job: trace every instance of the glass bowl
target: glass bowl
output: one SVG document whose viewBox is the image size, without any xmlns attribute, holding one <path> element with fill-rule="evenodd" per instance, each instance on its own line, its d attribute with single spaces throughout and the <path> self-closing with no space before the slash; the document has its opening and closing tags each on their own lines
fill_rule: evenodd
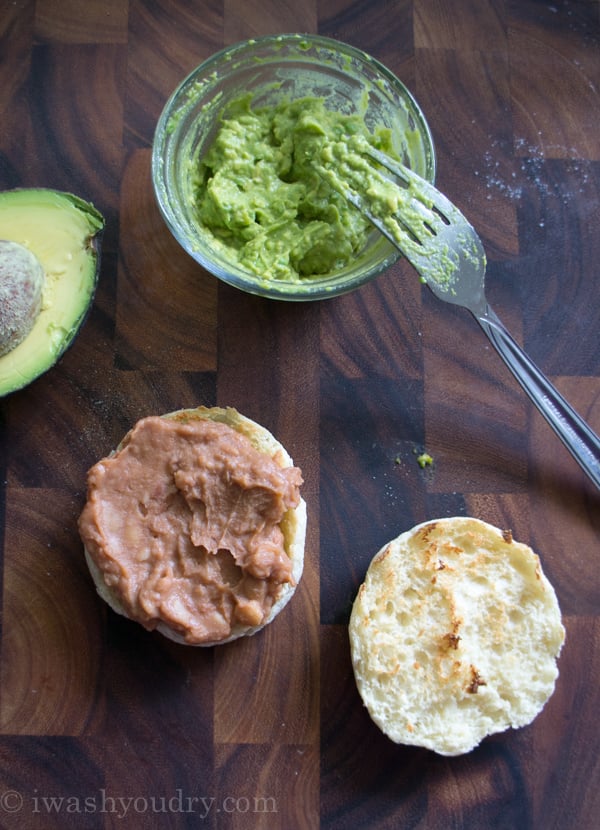
<svg viewBox="0 0 600 830">
<path fill-rule="evenodd" d="M 258 38 L 242 42 L 220 51 L 196 68 L 176 89 L 167 102 L 157 124 L 152 150 L 152 178 L 158 205 L 168 227 L 178 242 L 201 266 L 221 280 L 244 291 L 274 299 L 298 301 L 328 298 L 356 289 L 385 271 L 400 255 L 398 250 L 375 230 L 369 235 L 363 248 L 349 264 L 329 273 L 296 279 L 263 279 L 229 258 L 223 247 L 212 243 L 195 211 L 194 168 L 213 143 L 222 117 L 242 94 L 252 94 L 252 106 L 274 106 L 284 98 L 292 100 L 309 96 L 323 99 L 327 109 L 347 114 L 360 114 L 371 132 L 380 126 L 390 130 L 394 150 L 405 164 L 433 183 L 435 175 L 435 154 L 429 127 L 418 105 L 409 91 L 387 68 L 365 53 L 344 43 L 319 36 L 300 34 L 288 34 Z"/>
</svg>

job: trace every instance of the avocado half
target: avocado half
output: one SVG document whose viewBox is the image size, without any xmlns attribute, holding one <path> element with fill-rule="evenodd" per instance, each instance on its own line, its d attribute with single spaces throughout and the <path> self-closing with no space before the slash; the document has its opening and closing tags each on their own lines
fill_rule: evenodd
<svg viewBox="0 0 600 830">
<path fill-rule="evenodd" d="M 93 205 L 70 193 L 47 189 L 28 189 L 24 188 L 0 192 L 0 239 L 18 243 L 31 251 L 41 263 L 45 276 L 41 309 L 29 333 L 17 346 L 0 357 L 0 397 L 22 388 L 52 367 L 70 345 L 81 326 L 94 296 L 100 267 L 100 249 L 104 218 Z"/>
</svg>

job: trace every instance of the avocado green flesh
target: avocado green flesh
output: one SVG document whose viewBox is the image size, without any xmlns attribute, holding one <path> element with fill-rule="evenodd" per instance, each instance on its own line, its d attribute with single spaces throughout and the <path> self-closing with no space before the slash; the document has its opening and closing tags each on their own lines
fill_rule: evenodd
<svg viewBox="0 0 600 830">
<path fill-rule="evenodd" d="M 99 266 L 99 236 L 104 226 L 103 217 L 92 205 L 72 194 L 46 189 L 20 189 L 0 193 L 0 238 L 16 242 L 31 250 L 41 263 L 45 273 L 45 280 L 41 310 L 29 334 L 20 344 L 0 358 L 0 397 L 25 386 L 53 366 L 73 340 L 90 306 L 96 286 Z"/>
<path fill-rule="evenodd" d="M 333 145 L 341 155 L 351 154 L 352 137 L 360 136 L 374 147 L 395 157 L 390 131 L 382 128 L 369 132 L 362 117 L 328 110 L 321 99 L 310 97 L 284 102 L 274 107 L 252 108 L 250 95 L 241 98 L 229 108 L 213 144 L 202 158 L 192 160 L 192 196 L 200 226 L 212 246 L 221 250 L 226 257 L 265 281 L 282 280 L 296 282 L 331 273 L 351 262 L 363 248 L 372 229 L 370 221 L 317 171 L 316 161 L 331 157 L 330 149 Z"/>
</svg>

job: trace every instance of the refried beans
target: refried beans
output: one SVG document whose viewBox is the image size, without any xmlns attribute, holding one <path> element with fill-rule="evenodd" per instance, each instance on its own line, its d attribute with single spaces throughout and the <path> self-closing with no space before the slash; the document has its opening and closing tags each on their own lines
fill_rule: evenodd
<svg viewBox="0 0 600 830">
<path fill-rule="evenodd" d="M 292 569 L 280 523 L 287 511 L 299 505 L 302 476 L 298 467 L 282 467 L 265 452 L 257 450 L 248 438 L 225 423 L 202 418 L 186 419 L 152 416 L 138 421 L 115 454 L 98 462 L 88 473 L 88 498 L 78 523 L 85 549 L 103 575 L 104 581 L 127 615 L 151 630 L 163 622 L 192 644 L 226 639 L 237 626 L 257 626 L 265 621 L 284 584 L 293 582 Z"/>
</svg>

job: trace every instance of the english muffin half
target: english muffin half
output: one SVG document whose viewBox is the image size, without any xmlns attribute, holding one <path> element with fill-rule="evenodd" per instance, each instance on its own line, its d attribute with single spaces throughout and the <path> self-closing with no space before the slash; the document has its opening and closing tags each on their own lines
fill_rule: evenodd
<svg viewBox="0 0 600 830">
<path fill-rule="evenodd" d="M 425 747 L 443 755 L 457 755 L 473 750 L 485 736 L 530 723 L 537 716 L 554 690 L 558 674 L 557 661 L 565 636 L 555 592 L 542 571 L 539 558 L 527 545 L 516 542 L 511 533 L 474 518 L 452 517 L 423 523 L 404 533 L 383 547 L 373 559 L 354 602 L 349 627 L 352 662 L 359 693 L 374 722 L 394 742 Z"/>
<path fill-rule="evenodd" d="M 201 646 L 217 645 L 257 632 L 273 620 L 293 596 L 302 574 L 307 516 L 305 502 L 300 495 L 302 475 L 283 446 L 267 429 L 231 408 L 198 407 L 140 419 L 111 455 L 95 464 L 88 473 L 87 501 L 78 522 L 87 562 L 98 592 L 113 610 L 180 643 Z"/>
</svg>

